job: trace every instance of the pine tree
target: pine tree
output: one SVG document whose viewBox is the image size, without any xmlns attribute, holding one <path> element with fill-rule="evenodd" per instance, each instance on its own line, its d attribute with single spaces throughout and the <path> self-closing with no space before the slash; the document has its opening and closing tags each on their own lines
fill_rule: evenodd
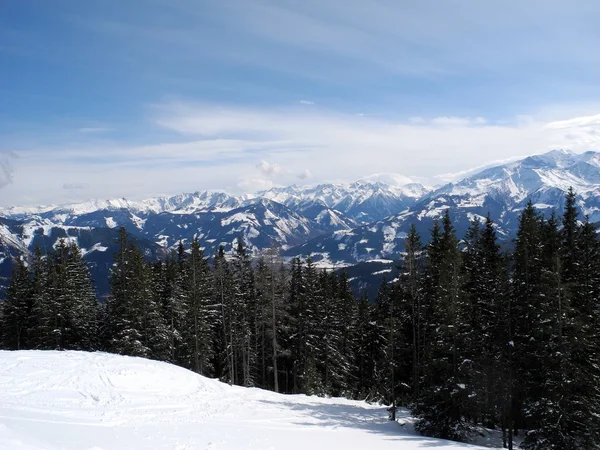
<svg viewBox="0 0 600 450">
<path fill-rule="evenodd" d="M 467 362 L 459 338 L 459 333 L 462 302 L 460 286 L 460 256 L 457 239 L 447 209 L 442 222 L 442 230 L 436 223 L 432 232 L 432 238 L 427 250 L 428 254 L 428 264 L 425 295 L 431 311 L 427 321 L 429 338 L 426 342 L 421 393 L 417 407 L 414 411 L 419 419 L 415 427 L 425 435 L 456 440 L 465 440 L 471 428 L 464 418 L 469 404 L 468 396 L 472 391 L 472 387 L 468 385 L 468 381 L 461 369 Z"/>
<path fill-rule="evenodd" d="M 280 392 L 279 383 L 279 354 L 281 350 L 278 337 L 281 333 L 283 325 L 284 312 L 284 292 L 287 283 L 285 267 L 279 257 L 279 248 L 272 247 L 265 250 L 259 259 L 256 271 L 256 281 L 259 312 L 257 324 L 258 342 L 261 355 L 260 385 L 271 388 L 276 392 Z"/>
<path fill-rule="evenodd" d="M 412 372 L 410 380 L 412 388 L 412 401 L 417 403 L 419 396 L 419 382 L 422 356 L 424 346 L 422 325 L 423 327 L 423 315 L 421 302 L 422 298 L 421 280 L 422 260 L 422 246 L 419 234 L 417 232 L 415 225 L 412 224 L 405 240 L 405 251 L 401 268 L 402 274 L 400 281 L 406 301 L 406 305 L 409 309 L 407 312 L 410 318 L 408 334 L 406 341 L 410 342 L 412 363 Z"/>
<path fill-rule="evenodd" d="M 519 218 L 519 226 L 513 254 L 514 266 L 512 274 L 511 310 L 512 316 L 511 320 L 514 350 L 512 360 L 512 369 L 515 381 L 512 385 L 512 413 L 511 428 L 527 428 L 533 423 L 524 413 L 527 409 L 536 387 L 541 381 L 538 376 L 538 371 L 541 364 L 537 349 L 543 342 L 543 334 L 537 335 L 533 333 L 542 333 L 541 323 L 546 319 L 540 318 L 541 305 L 542 259 L 541 218 L 530 201 Z"/>
<path fill-rule="evenodd" d="M 340 358 L 337 362 L 337 367 L 340 372 L 340 382 L 333 394 L 347 396 L 351 395 L 351 387 L 355 382 L 352 377 L 351 365 L 354 358 L 354 353 L 355 342 L 357 338 L 357 309 L 358 305 L 351 289 L 348 275 L 346 271 L 342 271 L 339 277 L 339 281 L 337 285 L 338 317 L 337 324 L 340 336 L 339 349 Z"/>
<path fill-rule="evenodd" d="M 524 441 L 524 447 L 529 449 L 558 448 L 588 449 L 600 447 L 599 440 L 600 425 L 597 413 L 600 401 L 597 328 L 598 320 L 597 310 L 598 292 L 597 284 L 598 278 L 598 240 L 595 232 L 587 223 L 582 226 L 577 223 L 576 196 L 571 188 L 567 194 L 560 233 L 557 228 L 557 221 L 553 215 L 544 225 L 542 231 L 544 245 L 542 282 L 545 301 L 539 309 L 548 324 L 548 331 L 538 350 L 544 359 L 542 369 L 543 377 L 528 412 L 534 422 Z"/>
<path fill-rule="evenodd" d="M 507 412 L 507 405 L 505 385 L 509 380 L 508 363 L 506 356 L 510 339 L 507 321 L 508 314 L 507 310 L 508 300 L 506 294 L 508 283 L 506 260 L 500 251 L 493 222 L 489 215 L 482 227 L 478 219 L 474 220 L 465 237 L 466 248 L 463 254 L 463 289 L 466 299 L 463 310 L 461 340 L 465 350 L 466 362 L 462 367 L 474 389 L 469 397 L 468 415 L 472 421 L 490 427 L 503 422 Z"/>
<path fill-rule="evenodd" d="M 68 248 L 68 253 L 65 263 L 65 286 L 66 294 L 63 299 L 64 320 L 68 323 L 68 331 L 64 339 L 63 348 L 82 350 L 94 350 L 98 348 L 98 326 L 97 322 L 98 306 L 95 289 L 91 280 L 89 270 L 77 245 L 73 242 Z"/>
<path fill-rule="evenodd" d="M 213 273 L 214 273 L 214 285 L 215 305 L 219 310 L 220 315 L 218 324 L 219 332 L 217 332 L 218 339 L 216 352 L 219 357 L 215 360 L 221 363 L 221 370 L 217 371 L 221 378 L 231 384 L 235 384 L 239 381 L 236 377 L 237 370 L 234 345 L 235 345 L 234 335 L 236 323 L 236 315 L 233 291 L 234 287 L 233 276 L 228 262 L 225 257 L 223 246 L 220 246 L 215 257 Z"/>
<path fill-rule="evenodd" d="M 121 228 L 118 242 L 119 246 L 111 274 L 111 292 L 107 302 L 107 340 L 108 350 L 120 354 L 168 360 L 170 353 L 170 336 L 153 290 L 153 276 L 151 267 L 144 259 L 141 253 L 134 244 L 130 242 L 125 229 Z"/>
<path fill-rule="evenodd" d="M 363 295 L 358 302 L 357 313 L 357 325 L 355 345 L 353 353 L 354 357 L 352 368 L 354 383 L 354 398 L 363 399 L 368 401 L 373 400 L 384 400 L 383 393 L 378 390 L 377 379 L 377 374 L 384 363 L 385 359 L 384 351 L 387 341 L 384 328 L 378 320 L 376 305 L 370 303 L 367 297 Z"/>
<path fill-rule="evenodd" d="M 236 251 L 233 256 L 232 266 L 234 279 L 233 304 L 233 319 L 232 326 L 235 331 L 233 344 L 234 354 L 238 360 L 237 367 L 242 370 L 237 376 L 243 386 L 254 386 L 258 360 L 256 344 L 256 337 L 257 299 L 255 285 L 254 273 L 251 260 L 244 247 L 242 240 L 238 238 Z"/>
<path fill-rule="evenodd" d="M 31 329 L 30 338 L 31 348 L 38 349 L 43 349 L 52 348 L 48 340 L 48 336 L 51 332 L 50 318 L 47 297 L 48 262 L 46 256 L 44 256 L 40 247 L 36 246 L 31 266 L 32 279 L 32 298 L 31 321 Z"/>
<path fill-rule="evenodd" d="M 568 423 L 569 412 L 565 407 L 564 397 L 567 392 L 567 386 L 571 381 L 567 379 L 570 351 L 565 332 L 569 326 L 569 305 L 565 296 L 562 284 L 560 262 L 558 222 L 554 214 L 547 220 L 540 223 L 541 252 L 539 284 L 537 288 L 538 297 L 531 315 L 534 322 L 530 335 L 531 345 L 531 360 L 536 363 L 535 374 L 530 373 L 526 402 L 526 414 L 534 426 L 528 432 L 523 444 L 524 449 L 550 449 L 569 448 L 573 441 Z"/>
<path fill-rule="evenodd" d="M 185 307 L 187 322 L 184 327 L 184 338 L 188 348 L 187 365 L 196 372 L 205 375 L 211 375 L 214 370 L 213 363 L 215 355 L 214 344 L 214 336 L 218 312 L 213 303 L 214 294 L 213 290 L 214 282 L 209 266 L 197 239 L 193 239 L 191 246 L 191 253 L 184 268 L 185 288 Z"/>
<path fill-rule="evenodd" d="M 317 355 L 323 356 L 325 354 L 321 350 L 324 343 L 320 340 L 319 325 L 319 307 L 323 294 L 317 271 L 310 257 L 307 257 L 304 266 L 298 257 L 294 262 L 290 284 L 290 306 L 293 319 L 291 341 L 291 353 L 293 368 L 293 393 L 323 394 L 325 390 L 321 373 L 317 367 Z"/>
<path fill-rule="evenodd" d="M 18 258 L 14 261 L 12 276 L 7 291 L 7 296 L 3 306 L 1 325 L 3 349 L 18 350 L 31 348 L 33 339 L 31 318 L 32 312 L 32 304 L 33 284 L 29 271 L 22 258 Z"/>
<path fill-rule="evenodd" d="M 574 282 L 565 277 L 572 285 L 571 294 L 572 317 L 570 333 L 570 349 L 571 361 L 568 369 L 569 391 L 564 398 L 567 402 L 565 408 L 569 411 L 568 425 L 573 437 L 572 449 L 600 449 L 600 373 L 600 296 L 600 243 L 596 229 L 587 218 L 579 228 L 576 236 L 577 266 Z"/>
</svg>

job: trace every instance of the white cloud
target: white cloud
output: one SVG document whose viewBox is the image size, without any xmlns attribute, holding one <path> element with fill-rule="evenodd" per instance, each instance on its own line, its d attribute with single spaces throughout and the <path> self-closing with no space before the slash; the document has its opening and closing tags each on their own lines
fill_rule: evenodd
<svg viewBox="0 0 600 450">
<path fill-rule="evenodd" d="M 0 152 L 0 190 L 13 182 L 13 173 L 14 171 L 12 163 L 17 156 L 16 152 L 10 151 Z"/>
<path fill-rule="evenodd" d="M 282 173 L 282 169 L 279 165 L 275 164 L 271 164 L 268 162 L 263 160 L 256 166 L 264 175 L 269 176 L 271 176 L 276 175 Z"/>
<path fill-rule="evenodd" d="M 272 181 L 268 179 L 255 177 L 243 177 L 239 180 L 238 185 L 243 191 L 248 192 L 254 192 L 258 191 L 271 189 L 274 185 Z"/>
<path fill-rule="evenodd" d="M 486 122 L 485 118 L 479 117 L 472 118 L 468 117 L 437 117 L 430 120 L 429 123 L 438 126 L 465 127 L 479 125 L 484 125 Z M 427 124 L 428 122 L 422 118 L 412 118 L 412 123 L 417 123 Z M 421 119 L 421 121 L 417 120 Z"/>
<path fill-rule="evenodd" d="M 64 183 L 62 187 L 67 190 L 80 190 L 88 188 L 86 187 L 88 186 L 84 183 Z"/>
<path fill-rule="evenodd" d="M 316 103 L 313 101 L 305 100 L 301 100 L 298 102 L 304 105 L 313 105 Z"/>
<path fill-rule="evenodd" d="M 308 179 L 312 177 L 312 174 L 309 169 L 304 169 L 302 172 L 297 175 L 297 178 L 303 180 L 304 180 Z"/>
<path fill-rule="evenodd" d="M 500 160 L 543 152 L 553 148 L 567 148 L 577 151 L 600 148 L 600 123 L 593 116 L 559 121 L 543 121 L 534 117 L 518 118 L 501 124 L 476 117 L 439 117 L 399 120 L 380 116 L 359 116 L 314 108 L 252 108 L 178 102 L 165 104 L 152 109 L 157 124 L 167 132 L 159 142 L 142 145 L 131 145 L 91 139 L 86 143 L 80 140 L 49 146 L 40 141 L 29 144 L 31 149 L 20 152 L 21 158 L 9 160 L 15 165 L 15 172 L 3 172 L 15 181 L 0 190 L 0 204 L 17 204 L 34 197 L 34 203 L 73 201 L 94 197 L 140 197 L 206 189 L 222 189 L 238 193 L 284 185 L 311 178 L 312 183 L 337 179 L 351 181 L 372 173 L 396 173 L 434 184 L 464 175 L 467 168 L 489 165 L 490 160 Z M 85 179 L 85 189 L 74 188 Z"/>
</svg>

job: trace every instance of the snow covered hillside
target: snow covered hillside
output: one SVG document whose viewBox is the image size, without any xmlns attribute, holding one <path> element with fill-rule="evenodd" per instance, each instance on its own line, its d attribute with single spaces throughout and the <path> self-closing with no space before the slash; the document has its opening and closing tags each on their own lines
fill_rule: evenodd
<svg viewBox="0 0 600 450">
<path fill-rule="evenodd" d="M 566 191 L 572 186 L 577 196 L 577 205 L 582 219 L 586 214 L 593 223 L 600 223 L 600 153 L 592 151 L 580 154 L 564 150 L 555 150 L 508 163 L 486 168 L 454 183 L 449 183 L 425 195 L 408 208 L 371 223 L 348 230 L 337 230 L 328 235 L 319 236 L 285 252 L 287 256 L 312 254 L 317 262 L 324 261 L 326 266 L 347 265 L 366 260 L 395 258 L 403 250 L 404 240 L 411 225 L 414 224 L 424 241 L 428 239 L 434 220 L 441 217 L 445 211 L 449 210 L 459 237 L 462 237 L 474 218 L 484 219 L 489 214 L 498 227 L 497 231 L 504 242 L 509 242 L 515 237 L 520 213 L 530 200 L 540 212 L 549 215 L 552 211 L 561 212 Z"/>
<path fill-rule="evenodd" d="M 345 399 L 282 395 L 262 390 L 229 386 L 166 363 L 101 353 L 37 351 L 0 352 L 0 450 L 20 450 L 199 449 L 399 449 L 476 449 L 481 447 L 420 437 L 412 431 L 411 420 L 405 410 L 399 413 L 399 424 L 388 422 L 385 407 Z"/>
</svg>

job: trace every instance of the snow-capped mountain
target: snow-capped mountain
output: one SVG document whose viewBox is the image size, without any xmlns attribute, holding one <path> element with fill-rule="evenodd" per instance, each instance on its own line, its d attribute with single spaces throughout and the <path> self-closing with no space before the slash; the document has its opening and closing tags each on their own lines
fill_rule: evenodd
<svg viewBox="0 0 600 450">
<path fill-rule="evenodd" d="M 311 254 L 324 265 L 349 264 L 367 260 L 396 257 L 403 248 L 403 241 L 410 226 L 414 222 L 425 243 L 435 218 L 439 218 L 448 208 L 457 229 L 458 236 L 462 236 L 475 216 L 483 220 L 489 214 L 497 224 L 499 234 L 507 241 L 514 237 L 518 224 L 519 213 L 530 199 L 540 211 L 548 214 L 553 210 L 560 213 L 564 200 L 564 193 L 572 186 L 579 198 L 578 205 L 582 215 L 588 215 L 592 222 L 600 222 L 600 153 L 590 152 L 579 154 L 560 150 L 525 158 L 521 160 L 485 169 L 458 182 L 447 184 L 423 196 L 407 210 L 397 213 L 378 221 L 349 230 L 339 230 L 329 235 L 316 238 L 286 252 L 288 256 Z"/>
<path fill-rule="evenodd" d="M 8 208 L 0 209 L 0 215 L 17 219 L 28 219 L 32 217 L 37 217 L 50 220 L 55 223 L 60 223 L 72 220 L 78 217 L 100 211 L 126 211 L 134 215 L 139 215 L 143 216 L 168 212 L 174 214 L 182 214 L 207 211 L 228 211 L 241 205 L 246 197 L 234 197 L 224 192 L 214 191 L 206 191 L 202 192 L 186 193 L 171 196 L 157 197 L 139 201 L 133 201 L 126 199 L 94 200 L 86 202 L 58 206 L 54 205 L 34 207 L 21 207 L 17 206 Z"/>
<path fill-rule="evenodd" d="M 419 185 L 391 186 L 378 181 L 363 180 L 348 185 L 338 184 L 328 184 L 305 188 L 293 186 L 236 197 L 225 193 L 209 191 L 136 201 L 121 199 L 88 202 L 77 204 L 32 208 L 14 207 L 0 210 L 0 215 L 23 223 L 32 228 L 39 227 L 42 231 L 48 227 L 116 228 L 123 226 L 132 234 L 149 239 L 162 246 L 171 247 L 181 241 L 188 242 L 196 237 L 202 241 L 208 254 L 213 253 L 220 244 L 229 248 L 238 237 L 242 237 L 251 250 L 256 251 L 268 245 L 277 245 L 287 248 L 304 242 L 316 236 L 340 230 L 348 230 L 368 221 L 380 219 L 392 212 L 404 210 L 416 200 L 426 189 Z"/>
<path fill-rule="evenodd" d="M 483 169 L 454 183 L 450 183 L 433 190 L 398 174 L 376 174 L 351 183 L 329 183 L 312 186 L 287 186 L 241 196 L 233 196 L 223 192 L 206 191 L 134 201 L 121 199 L 32 208 L 14 207 L 0 210 L 0 276 L 9 276 L 12 256 L 32 252 L 37 244 L 50 248 L 61 238 L 75 239 L 84 250 L 86 259 L 99 268 L 93 273 L 96 279 L 106 279 L 118 226 L 123 226 L 144 245 L 150 258 L 175 247 L 179 241 L 186 243 L 197 237 L 207 255 L 212 255 L 221 244 L 227 252 L 233 249 L 238 238 L 242 238 L 252 254 L 257 254 L 266 247 L 279 246 L 287 257 L 310 254 L 323 266 L 344 266 L 363 261 L 397 258 L 410 225 L 414 223 L 426 243 L 433 220 L 449 209 L 460 237 L 475 217 L 483 218 L 489 214 L 497 224 L 500 236 L 508 243 L 515 234 L 519 213 L 529 199 L 541 211 L 561 210 L 565 191 L 572 185 L 578 196 L 580 210 L 594 222 L 600 222 L 600 152 L 577 154 L 566 151 L 552 151 L 547 153 Z"/>
<path fill-rule="evenodd" d="M 84 257 L 92 264 L 94 278 L 106 279 L 118 227 L 124 227 L 146 245 L 149 256 L 174 248 L 179 242 L 188 243 L 197 237 L 207 255 L 213 255 L 220 245 L 228 252 L 234 248 L 238 238 L 242 238 L 251 252 L 256 254 L 263 249 L 274 245 L 286 249 L 299 245 L 313 238 L 336 231 L 347 231 L 365 222 L 380 219 L 392 212 L 408 209 L 427 188 L 411 183 L 399 186 L 397 177 L 390 186 L 379 180 L 363 180 L 350 184 L 329 184 L 300 188 L 296 186 L 236 197 L 223 192 L 208 191 L 135 201 L 124 199 L 85 202 L 78 204 L 32 208 L 14 207 L 0 210 L 0 215 L 6 217 L 4 228 L 0 229 L 0 237 L 5 259 L 0 262 L 0 275 L 8 276 L 10 272 L 10 257 L 24 253 L 31 253 L 37 244 L 47 249 L 52 248 L 60 238 L 75 240 L 84 251 Z M 104 252 L 100 262 L 96 260 Z"/>
<path fill-rule="evenodd" d="M 39 246 L 42 251 L 51 251 L 62 238 L 68 243 L 76 242 L 80 248 L 83 256 L 87 263 L 99 294 L 108 293 L 109 281 L 108 276 L 114 255 L 118 249 L 117 243 L 118 233 L 117 229 L 72 226 L 47 224 L 39 225 L 33 222 L 22 222 L 0 218 L 0 297 L 2 297 L 12 270 L 12 258 L 21 255 L 30 255 Z M 164 257 L 164 249 L 153 242 L 141 237 L 134 237 L 136 244 L 147 258 L 154 260 Z"/>
<path fill-rule="evenodd" d="M 312 187 L 299 187 L 295 185 L 283 188 L 273 188 L 267 191 L 260 191 L 257 195 L 276 201 L 301 212 L 320 204 L 339 212 L 358 224 L 364 224 L 403 210 L 407 208 L 429 191 L 429 189 L 407 178 L 401 179 L 399 175 L 383 177 L 379 173 L 369 179 L 362 179 L 350 184 L 322 184 Z M 380 180 L 385 178 L 390 184 Z M 396 184 L 404 180 L 406 184 Z"/>
</svg>

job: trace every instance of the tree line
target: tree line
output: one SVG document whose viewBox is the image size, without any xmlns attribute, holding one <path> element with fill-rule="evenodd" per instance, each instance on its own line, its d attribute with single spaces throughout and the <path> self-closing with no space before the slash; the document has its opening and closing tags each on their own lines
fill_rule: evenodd
<svg viewBox="0 0 600 450">
<path fill-rule="evenodd" d="M 29 262 L 17 258 L 2 312 L 2 346 L 7 349 L 60 349 L 99 350 L 166 361 L 232 384 L 265 388 L 278 392 L 339 396 L 391 403 L 410 407 L 417 418 L 416 428 L 425 435 L 465 441 L 481 427 L 502 429 L 504 447 L 512 448 L 514 434 L 524 432 L 522 449 L 600 449 L 600 245 L 595 227 L 586 218 L 578 218 L 575 193 L 568 191 L 562 216 L 543 217 L 529 202 L 522 212 L 512 252 L 502 252 L 493 220 L 474 220 L 463 239 L 458 239 L 448 212 L 434 224 L 426 245 L 412 226 L 406 238 L 399 279 L 383 281 L 375 301 L 352 295 L 347 274 L 317 269 L 310 257 L 283 263 L 276 249 L 269 249 L 253 259 L 239 239 L 236 251 L 226 256 L 221 248 L 210 262 L 195 239 L 187 249 L 182 245 L 164 261 L 149 263 L 126 232 L 121 229 L 106 302 L 97 302 L 87 267 L 77 246 L 61 241 L 50 255 L 38 250 Z"/>
</svg>

